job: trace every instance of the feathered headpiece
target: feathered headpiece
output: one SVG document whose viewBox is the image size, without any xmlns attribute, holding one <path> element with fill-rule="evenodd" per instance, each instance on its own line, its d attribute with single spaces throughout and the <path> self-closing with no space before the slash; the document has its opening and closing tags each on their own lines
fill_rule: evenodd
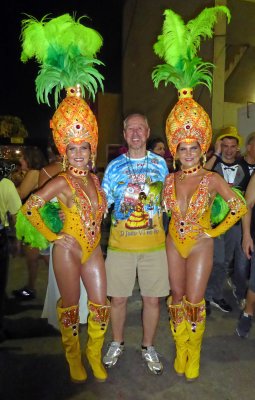
<svg viewBox="0 0 255 400">
<path fill-rule="evenodd" d="M 183 141 L 198 141 L 204 154 L 208 149 L 211 141 L 212 133 L 210 118 L 203 108 L 193 100 L 193 89 L 200 84 L 206 85 L 211 92 L 212 78 L 212 74 L 210 70 L 214 65 L 209 62 L 204 62 L 197 54 L 200 47 L 200 38 L 213 37 L 213 27 L 217 19 L 217 13 L 226 13 L 229 23 L 230 19 L 230 13 L 228 8 L 224 6 L 217 6 L 212 8 L 206 8 L 194 19 L 185 24 L 181 17 L 169 9 L 164 11 L 165 19 L 162 32 L 154 46 L 154 51 L 159 57 L 164 59 L 166 64 L 158 65 L 152 73 L 152 77 L 155 87 L 158 88 L 160 82 L 165 80 L 165 86 L 171 82 L 178 90 L 179 100 L 168 116 L 166 123 L 166 135 L 169 148 L 174 158 L 179 143 Z"/>
<path fill-rule="evenodd" d="M 57 107 L 61 90 L 65 87 L 67 96 L 60 104 L 52 118 L 50 125 L 53 131 L 53 138 L 61 155 L 65 155 L 67 143 L 73 142 L 78 143 L 84 141 L 90 143 L 92 155 L 95 157 L 98 140 L 98 130 L 96 118 L 87 103 L 82 98 L 86 92 L 94 99 L 99 85 L 103 91 L 103 76 L 95 69 L 94 64 L 99 65 L 103 64 L 94 57 L 102 45 L 102 38 L 98 32 L 81 24 L 81 17 L 77 21 L 67 13 L 56 18 L 50 19 L 46 16 L 40 21 L 30 16 L 22 22 L 22 32 L 21 36 L 22 48 L 21 61 L 25 62 L 30 58 L 35 57 L 41 67 L 35 82 L 38 102 L 49 104 L 49 96 L 54 90 L 55 106 Z"/>
</svg>

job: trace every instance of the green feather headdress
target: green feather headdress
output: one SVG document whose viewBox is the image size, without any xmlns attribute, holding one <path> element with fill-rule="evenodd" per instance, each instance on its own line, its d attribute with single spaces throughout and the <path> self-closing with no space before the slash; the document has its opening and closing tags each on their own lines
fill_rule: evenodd
<svg viewBox="0 0 255 400">
<path fill-rule="evenodd" d="M 158 41 L 153 46 L 155 53 L 167 63 L 156 66 L 152 74 L 152 77 L 155 87 L 158 88 L 160 82 L 165 80 L 165 86 L 171 82 L 177 89 L 188 88 L 194 88 L 200 84 L 207 86 L 211 91 L 212 79 L 212 73 L 210 69 L 215 66 L 209 62 L 205 62 L 197 55 L 200 45 L 201 38 L 211 38 L 213 35 L 213 27 L 217 20 L 217 14 L 222 13 L 226 15 L 229 23 L 231 18 L 229 9 L 223 5 L 210 8 L 206 8 L 194 19 L 189 21 L 186 25 L 180 16 L 169 9 L 164 12 L 165 19 L 163 25 L 162 34 L 158 37 Z"/>
<path fill-rule="evenodd" d="M 80 85 L 82 97 L 85 97 L 85 89 L 94 100 L 99 85 L 103 91 L 103 77 L 96 69 L 93 65 L 103 65 L 103 63 L 94 57 L 102 46 L 103 40 L 99 33 L 93 29 L 87 27 L 80 23 L 82 17 L 76 20 L 68 14 L 65 14 L 56 18 L 51 19 L 46 15 L 40 22 L 31 16 L 22 21 L 22 31 L 21 36 L 22 48 L 21 61 L 26 63 L 28 59 L 35 57 L 41 67 L 35 82 L 37 98 L 38 102 L 47 103 L 49 106 L 49 95 L 54 89 L 55 106 L 57 107 L 61 90 L 64 88 Z"/>
</svg>

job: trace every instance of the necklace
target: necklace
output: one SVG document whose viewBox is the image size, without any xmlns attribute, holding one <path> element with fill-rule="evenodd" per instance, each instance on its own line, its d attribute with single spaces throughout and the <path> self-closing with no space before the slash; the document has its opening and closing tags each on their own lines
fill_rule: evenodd
<svg viewBox="0 0 255 400">
<path fill-rule="evenodd" d="M 139 186 L 140 190 L 139 195 L 138 193 L 138 198 L 141 198 L 146 199 L 147 196 L 144 190 L 145 190 L 145 186 L 147 178 L 148 170 L 148 154 L 146 151 L 146 158 L 145 162 L 142 163 L 139 169 L 137 167 L 136 171 L 134 170 L 130 157 L 129 153 L 127 153 L 127 164 L 130 178 Z M 144 167 L 146 163 L 146 169 L 144 172 Z"/>
<path fill-rule="evenodd" d="M 181 167 L 182 172 L 181 173 L 179 177 L 179 180 L 182 181 L 185 177 L 186 176 L 194 175 L 195 174 L 202 168 L 201 164 L 199 164 L 195 166 L 190 168 L 184 169 Z"/>
<path fill-rule="evenodd" d="M 89 170 L 81 170 L 70 165 L 69 164 L 68 171 L 70 172 L 72 176 L 82 178 L 82 180 L 85 186 L 88 184 L 88 176 Z"/>
<path fill-rule="evenodd" d="M 89 171 L 88 169 L 86 170 L 81 170 L 70 165 L 68 168 L 68 169 L 72 174 L 73 175 L 77 177 L 83 177 L 87 176 Z"/>
</svg>

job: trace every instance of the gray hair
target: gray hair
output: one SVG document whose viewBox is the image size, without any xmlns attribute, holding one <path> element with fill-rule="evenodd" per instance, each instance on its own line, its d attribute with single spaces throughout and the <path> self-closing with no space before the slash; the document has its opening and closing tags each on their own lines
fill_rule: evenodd
<svg viewBox="0 0 255 400">
<path fill-rule="evenodd" d="M 131 117 L 138 116 L 144 119 L 145 122 L 147 126 L 148 129 L 149 127 L 149 123 L 147 117 L 143 114 L 137 113 L 134 113 L 130 114 L 125 118 L 123 122 L 123 127 L 125 131 L 126 129 L 126 127 L 128 122 Z"/>
<path fill-rule="evenodd" d="M 255 131 L 253 132 L 252 132 L 247 136 L 246 141 L 246 146 L 250 145 L 251 143 L 255 138 Z"/>
</svg>

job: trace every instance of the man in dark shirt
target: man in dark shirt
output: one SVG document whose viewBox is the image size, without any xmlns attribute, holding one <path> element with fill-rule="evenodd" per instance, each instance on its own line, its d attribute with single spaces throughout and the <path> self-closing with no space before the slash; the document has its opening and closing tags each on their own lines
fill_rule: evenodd
<svg viewBox="0 0 255 400">
<path fill-rule="evenodd" d="M 241 260 L 236 256 L 236 252 L 241 253 L 241 224 L 239 221 L 223 235 L 214 239 L 214 258 L 212 274 L 209 280 L 206 293 L 207 307 L 207 313 L 210 314 L 210 305 L 218 308 L 224 312 L 228 312 L 232 311 L 231 305 L 227 304 L 223 296 L 223 291 L 228 275 L 234 275 L 233 271 L 242 267 L 237 265 Z M 248 184 L 250 177 L 249 169 L 239 157 L 239 150 L 242 140 L 235 127 L 231 126 L 222 130 L 215 144 L 215 151 L 213 155 L 206 165 L 206 168 L 217 172 L 227 181 L 230 186 L 237 187 L 244 193 Z M 230 269 L 230 265 L 234 265 L 234 269 Z"/>
</svg>

